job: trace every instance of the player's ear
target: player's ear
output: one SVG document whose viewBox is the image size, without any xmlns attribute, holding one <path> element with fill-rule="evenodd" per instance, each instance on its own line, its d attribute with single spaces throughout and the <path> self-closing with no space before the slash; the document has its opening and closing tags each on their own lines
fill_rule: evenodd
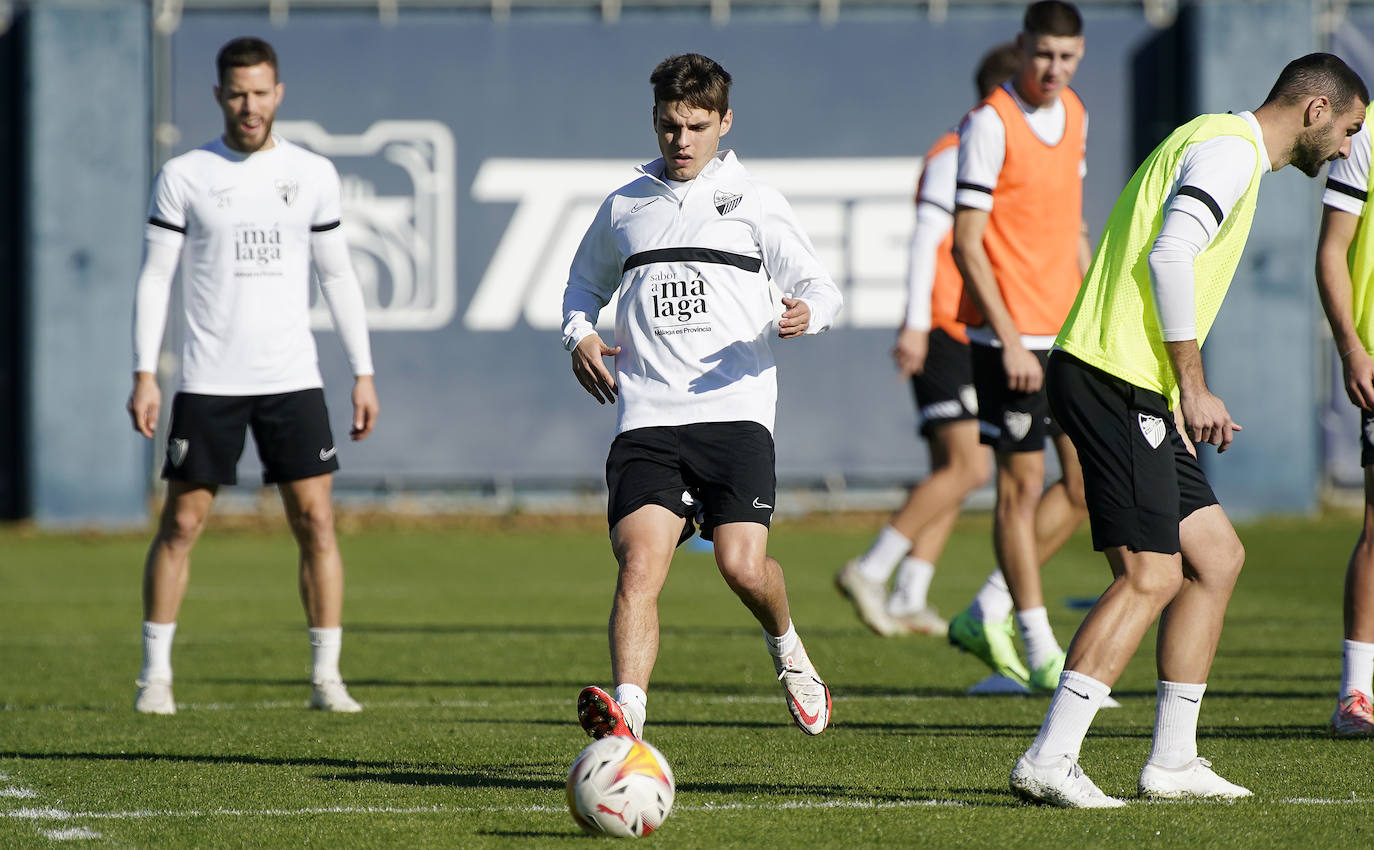
<svg viewBox="0 0 1374 850">
<path fill-rule="evenodd" d="M 1308 102 L 1304 117 L 1304 126 L 1311 126 L 1320 122 L 1320 120 L 1330 112 L 1330 101 L 1325 95 L 1318 95 L 1311 98 Z"/>
<path fill-rule="evenodd" d="M 276 104 L 280 105 L 284 97 L 285 88 L 284 83 L 278 82 L 275 87 L 276 97 Z"/>
<path fill-rule="evenodd" d="M 721 118 L 721 129 L 720 136 L 724 136 L 728 132 L 732 125 L 733 114 L 732 110 L 727 108 L 726 112 Z"/>
</svg>

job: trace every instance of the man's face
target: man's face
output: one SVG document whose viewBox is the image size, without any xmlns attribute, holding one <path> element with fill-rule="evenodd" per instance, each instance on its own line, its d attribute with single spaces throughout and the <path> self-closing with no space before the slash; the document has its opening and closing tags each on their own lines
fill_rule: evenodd
<svg viewBox="0 0 1374 850">
<path fill-rule="evenodd" d="M 1022 33 L 1016 39 L 1023 52 L 1024 62 L 1023 68 L 1017 79 L 1017 92 L 1032 106 L 1039 108 L 1051 104 L 1070 83 L 1084 54 L 1085 42 L 1082 36 L 1053 36 Z"/>
<path fill-rule="evenodd" d="M 276 110 L 284 93 L 284 86 L 277 81 L 275 70 L 267 62 L 251 66 L 230 68 L 213 92 L 225 118 L 225 140 L 229 147 L 240 152 L 251 153 L 270 146 L 272 126 Z"/>
<path fill-rule="evenodd" d="M 682 102 L 660 102 L 655 105 L 653 116 L 658 145 L 665 164 L 665 178 L 683 182 L 694 179 L 717 153 L 720 138 L 728 132 L 732 122 L 732 111 L 727 110 L 724 116 L 714 111 L 692 106 Z"/>
<path fill-rule="evenodd" d="M 1290 162 L 1307 176 L 1316 178 L 1324 162 L 1347 158 L 1350 151 L 1351 137 L 1358 132 L 1364 121 L 1366 105 L 1356 100 L 1348 111 L 1340 114 L 1330 113 L 1331 119 L 1323 123 L 1316 123 L 1304 129 L 1294 142 Z"/>
</svg>

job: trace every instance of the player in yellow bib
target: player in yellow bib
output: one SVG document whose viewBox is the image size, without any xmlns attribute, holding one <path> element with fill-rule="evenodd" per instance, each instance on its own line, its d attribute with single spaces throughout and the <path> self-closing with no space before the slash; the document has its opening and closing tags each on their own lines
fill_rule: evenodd
<svg viewBox="0 0 1374 850">
<path fill-rule="evenodd" d="M 1241 542 L 1213 494 L 1189 441 L 1227 448 L 1240 427 L 1207 386 L 1199 351 L 1235 272 L 1250 229 L 1262 174 L 1292 164 L 1314 178 L 1326 161 L 1346 157 L 1370 99 L 1361 79 L 1337 57 L 1319 52 L 1288 63 L 1264 103 L 1252 113 L 1203 115 L 1177 129 L 1157 147 L 1132 177 L 1111 213 L 1089 271 L 1049 360 L 1046 378 L 1051 410 L 1076 447 L 1082 466 L 1094 547 L 1106 554 L 1114 578 L 1076 633 L 1040 733 L 1010 774 L 1013 792 L 1033 801 L 1068 807 L 1111 807 L 1125 804 L 1102 793 L 1077 765 L 1080 746 L 1098 709 L 1155 619 L 1160 619 L 1157 650 L 1158 698 L 1153 744 L 1138 785 L 1142 797 L 1236 799 L 1252 792 L 1219 777 L 1197 753 L 1195 724 L 1230 596 L 1245 557 Z"/>
</svg>

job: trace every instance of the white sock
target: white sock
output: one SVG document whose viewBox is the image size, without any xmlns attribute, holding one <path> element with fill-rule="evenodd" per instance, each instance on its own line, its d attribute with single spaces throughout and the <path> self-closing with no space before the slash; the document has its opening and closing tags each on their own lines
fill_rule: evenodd
<svg viewBox="0 0 1374 850">
<path fill-rule="evenodd" d="M 1064 755 L 1077 759 L 1084 738 L 1100 706 L 1110 692 L 1110 687 L 1096 679 L 1067 669 L 1061 675 L 1060 682 L 1053 695 L 1043 724 L 1028 753 L 1033 762 L 1044 763 Z"/>
<path fill-rule="evenodd" d="M 1196 730 L 1200 707 L 1200 701 L 1206 689 L 1206 684 L 1179 683 L 1159 680 L 1157 684 L 1157 709 L 1153 743 L 1148 762 L 1168 768 L 1181 767 L 1197 757 Z"/>
<path fill-rule="evenodd" d="M 1012 613 L 1013 602 L 1004 578 L 1000 570 L 995 569 L 975 597 L 968 609 L 976 620 L 986 623 L 991 622 L 1001 623 Z"/>
<path fill-rule="evenodd" d="M 631 730 L 637 734 L 641 734 L 647 714 L 647 693 L 635 684 L 623 683 L 616 686 L 614 692 L 614 698 L 621 706 Z"/>
<path fill-rule="evenodd" d="M 341 680 L 339 669 L 339 660 L 341 649 L 341 627 L 325 628 L 308 628 L 310 642 L 312 649 L 312 682 Z"/>
<path fill-rule="evenodd" d="M 1343 700 L 1349 697 L 1353 691 L 1358 690 L 1369 696 L 1374 696 L 1374 644 L 1347 640 L 1343 640 L 1343 658 L 1341 687 L 1339 697 Z"/>
<path fill-rule="evenodd" d="M 1046 607 L 1042 606 L 1037 608 L 1017 612 L 1015 616 L 1026 648 L 1029 668 L 1033 670 L 1037 669 L 1063 651 L 1057 642 L 1050 626 Z"/>
<path fill-rule="evenodd" d="M 874 583 L 885 584 L 901 560 L 911 550 L 912 542 L 890 525 L 886 525 L 881 530 L 870 548 L 858 561 L 858 570 L 861 576 Z"/>
<path fill-rule="evenodd" d="M 901 561 L 892 593 L 888 601 L 888 614 L 898 615 L 917 611 L 927 606 L 927 593 L 935 572 L 935 566 L 927 561 L 914 557 L 907 557 Z"/>
<path fill-rule="evenodd" d="M 144 681 L 159 680 L 171 681 L 173 677 L 171 662 L 171 652 L 176 623 L 160 624 L 145 620 L 142 625 L 143 665 L 139 678 Z"/>
<path fill-rule="evenodd" d="M 790 619 L 785 633 L 780 636 L 773 636 L 764 631 L 764 635 L 771 655 L 775 658 L 783 658 L 794 652 L 799 642 L 797 634 Z"/>
</svg>

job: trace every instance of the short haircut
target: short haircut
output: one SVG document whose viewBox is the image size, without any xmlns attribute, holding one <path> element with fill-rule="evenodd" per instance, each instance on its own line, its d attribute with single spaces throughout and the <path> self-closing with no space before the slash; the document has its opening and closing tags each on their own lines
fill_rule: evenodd
<svg viewBox="0 0 1374 850">
<path fill-rule="evenodd" d="M 257 37 L 242 37 L 234 39 L 223 45 L 216 57 L 217 80 L 222 85 L 230 68 L 249 67 L 265 63 L 271 66 L 275 77 L 278 71 L 278 64 L 276 52 L 269 43 Z"/>
<path fill-rule="evenodd" d="M 693 107 L 716 112 L 723 117 L 729 109 L 729 91 L 732 78 L 718 63 L 700 54 L 691 53 L 671 56 L 659 63 L 650 75 L 656 107 L 660 103 L 681 102 Z"/>
<path fill-rule="evenodd" d="M 1022 53 L 1015 43 L 1009 42 L 994 47 L 983 56 L 974 76 L 974 80 L 979 99 L 985 99 L 1000 85 L 1020 72 L 1023 60 Z"/>
<path fill-rule="evenodd" d="M 1370 102 L 1368 90 L 1359 75 L 1337 56 L 1327 53 L 1311 53 L 1290 62 L 1282 71 L 1264 103 L 1268 104 L 1291 105 L 1311 96 L 1327 96 L 1336 114 L 1348 112 L 1355 98 L 1367 106 Z"/>
<path fill-rule="evenodd" d="M 1080 13 L 1073 4 L 1059 0 L 1041 0 L 1028 6 L 1023 17 L 1023 32 L 1033 36 L 1073 37 L 1083 35 L 1083 21 Z"/>
</svg>

